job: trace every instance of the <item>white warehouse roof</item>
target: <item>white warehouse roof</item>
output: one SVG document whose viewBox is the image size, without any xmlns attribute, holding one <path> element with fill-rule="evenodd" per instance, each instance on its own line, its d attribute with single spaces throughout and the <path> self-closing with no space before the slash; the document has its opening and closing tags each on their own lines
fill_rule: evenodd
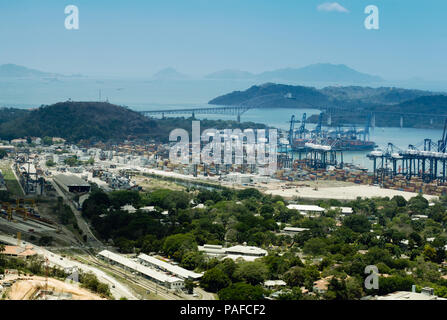
<svg viewBox="0 0 447 320">
<path fill-rule="evenodd" d="M 262 256 L 267 255 L 268 252 L 265 250 L 257 247 L 251 246 L 250 246 L 237 245 L 232 247 L 226 248 L 224 249 L 226 254 L 232 254 L 251 255 Z"/>
<path fill-rule="evenodd" d="M 350 207 L 331 207 L 331 209 L 340 209 L 343 214 L 351 214 L 353 213 L 353 209 Z"/>
<path fill-rule="evenodd" d="M 184 278 L 188 278 L 197 279 L 202 277 L 202 274 L 196 273 L 192 271 L 183 268 L 179 266 L 173 265 L 171 264 L 156 258 L 145 254 L 139 254 L 138 258 L 153 265 L 155 265 L 171 273 Z"/>
<path fill-rule="evenodd" d="M 286 207 L 289 209 L 294 209 L 299 211 L 318 212 L 324 212 L 325 210 L 325 209 L 315 205 L 305 205 L 291 204 Z"/>
<path fill-rule="evenodd" d="M 116 254 L 107 250 L 104 250 L 98 253 L 100 255 L 116 262 L 127 267 L 145 275 L 149 277 L 157 280 L 161 282 L 171 282 L 184 281 L 180 279 L 172 276 L 170 276 L 150 268 L 142 265 L 118 254 Z"/>
<path fill-rule="evenodd" d="M 286 227 L 282 230 L 285 232 L 301 232 L 305 231 L 310 230 L 309 228 L 305 228 L 293 227 Z"/>
</svg>

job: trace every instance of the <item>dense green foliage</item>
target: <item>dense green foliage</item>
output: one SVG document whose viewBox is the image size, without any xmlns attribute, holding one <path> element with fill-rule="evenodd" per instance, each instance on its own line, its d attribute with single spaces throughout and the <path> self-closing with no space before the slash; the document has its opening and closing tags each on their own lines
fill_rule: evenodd
<svg viewBox="0 0 447 320">
<path fill-rule="evenodd" d="M 321 216 L 307 217 L 296 211 L 287 208 L 287 201 L 278 196 L 272 197 L 253 189 L 236 190 L 226 189 L 218 191 L 202 190 L 173 191 L 160 189 L 149 193 L 123 191 L 107 193 L 95 189 L 83 206 L 83 215 L 90 220 L 100 237 L 111 242 L 123 252 L 159 253 L 172 258 L 188 269 L 205 272 L 199 284 L 206 290 L 217 293 L 222 299 L 259 297 L 258 288 L 267 280 L 283 279 L 287 285 L 278 298 L 283 299 L 357 299 L 368 294 L 385 294 L 399 290 L 409 290 L 414 283 L 418 288 L 426 286 L 436 288 L 434 293 L 447 298 L 447 282 L 441 276 L 447 274 L 447 269 L 441 264 L 446 258 L 447 197 L 430 205 L 421 195 L 407 201 L 400 197 L 378 199 L 359 199 L 343 203 L 333 200 L 300 200 L 300 203 L 316 204 L 327 209 Z M 199 245 L 208 244 L 232 245 L 245 243 L 267 249 L 268 255 L 251 262 L 224 260 L 209 257 L 197 250 Z M 380 275 L 379 292 L 364 289 L 365 269 L 369 265 L 377 265 Z M 325 293 L 310 295 L 301 292 L 305 289 L 312 293 L 316 279 L 331 278 Z M 149 205 L 155 206 L 155 212 L 145 213 L 139 210 L 133 214 L 121 211 L 121 206 L 131 204 L 137 208 Z M 308 229 L 292 237 L 278 232 L 286 224 Z M 355 214 L 344 216 L 330 206 L 352 206 Z M 413 215 L 427 215 L 428 219 L 416 219 Z M 205 203 L 205 208 L 194 208 L 199 203 Z M 270 295 L 267 290 L 262 295 Z"/>
<path fill-rule="evenodd" d="M 46 145 L 52 144 L 51 137 L 60 137 L 72 142 L 86 141 L 91 142 L 101 141 L 105 142 L 122 141 L 128 139 L 152 140 L 162 142 L 168 142 L 170 132 L 176 128 L 182 128 L 191 132 L 191 119 L 180 118 L 152 119 L 127 108 L 103 102 L 77 102 L 67 101 L 48 106 L 43 106 L 31 111 L 16 109 L 0 109 L 0 116 L 5 112 L 6 118 L 0 117 L 0 138 L 8 140 L 26 137 L 41 137 Z M 235 121 L 211 120 L 201 120 L 201 129 L 214 128 L 218 129 L 231 128 L 265 128 L 265 125 L 252 123 L 239 123 Z"/>
</svg>

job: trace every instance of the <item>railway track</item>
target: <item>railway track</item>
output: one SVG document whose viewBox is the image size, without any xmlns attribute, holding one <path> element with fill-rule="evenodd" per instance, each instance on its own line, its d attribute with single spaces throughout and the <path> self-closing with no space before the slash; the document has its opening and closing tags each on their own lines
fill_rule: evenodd
<svg viewBox="0 0 447 320">
<path fill-rule="evenodd" d="M 93 264 L 97 267 L 106 268 L 114 272 L 127 280 L 143 288 L 144 289 L 156 294 L 157 295 L 168 300 L 185 300 L 186 298 L 177 295 L 173 293 L 166 292 L 166 289 L 163 287 L 155 284 L 146 279 L 136 280 L 131 276 L 129 276 L 129 273 L 124 271 L 118 267 L 113 266 L 99 262 L 94 256 L 89 256 L 88 261 Z"/>
</svg>

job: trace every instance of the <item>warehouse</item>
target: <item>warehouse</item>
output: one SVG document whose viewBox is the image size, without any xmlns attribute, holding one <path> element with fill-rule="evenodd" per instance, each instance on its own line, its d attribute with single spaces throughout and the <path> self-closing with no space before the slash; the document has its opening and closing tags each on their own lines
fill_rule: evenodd
<svg viewBox="0 0 447 320">
<path fill-rule="evenodd" d="M 111 252 L 107 250 L 104 250 L 98 253 L 98 257 L 112 264 L 115 264 L 125 269 L 136 273 L 150 280 L 166 287 L 170 289 L 184 289 L 184 281 L 176 277 L 171 276 L 155 270 L 148 267 L 140 264 L 132 260 L 115 253 Z"/>
<path fill-rule="evenodd" d="M 142 264 L 146 266 L 154 267 L 161 270 L 169 273 L 182 279 L 196 280 L 202 277 L 202 274 L 200 274 L 166 262 L 151 256 L 144 254 L 140 254 L 138 257 L 138 261 Z"/>
<path fill-rule="evenodd" d="M 217 257 L 222 259 L 229 258 L 233 260 L 241 259 L 247 261 L 253 261 L 261 257 L 266 256 L 268 252 L 265 250 L 254 246 L 238 245 L 227 248 L 223 248 L 222 246 L 218 245 L 212 245 L 206 244 L 203 246 L 198 246 L 198 250 L 201 251 L 210 256 Z"/>
<path fill-rule="evenodd" d="M 325 209 L 315 205 L 303 205 L 295 204 L 291 204 L 286 207 L 289 209 L 298 210 L 301 214 L 311 216 L 318 216 L 325 211 Z"/>
<path fill-rule="evenodd" d="M 75 175 L 67 175 L 62 174 L 55 176 L 54 180 L 57 184 L 67 192 L 78 193 L 82 193 L 89 192 L 91 187 L 89 183 Z"/>
<path fill-rule="evenodd" d="M 294 236 L 300 233 L 305 231 L 309 231 L 311 229 L 307 228 L 291 227 L 285 227 L 282 231 L 281 233 L 284 234 L 292 236 Z"/>
</svg>

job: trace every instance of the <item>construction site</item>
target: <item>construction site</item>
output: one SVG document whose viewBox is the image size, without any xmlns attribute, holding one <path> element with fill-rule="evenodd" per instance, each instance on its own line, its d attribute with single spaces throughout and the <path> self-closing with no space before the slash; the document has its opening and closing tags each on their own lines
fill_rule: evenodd
<svg viewBox="0 0 447 320">
<path fill-rule="evenodd" d="M 0 285 L 3 289 L 3 296 L 5 300 L 104 300 L 102 297 L 82 288 L 76 283 L 49 278 L 37 276 L 20 276 L 16 274 L 8 274 L 0 281 Z"/>
</svg>

